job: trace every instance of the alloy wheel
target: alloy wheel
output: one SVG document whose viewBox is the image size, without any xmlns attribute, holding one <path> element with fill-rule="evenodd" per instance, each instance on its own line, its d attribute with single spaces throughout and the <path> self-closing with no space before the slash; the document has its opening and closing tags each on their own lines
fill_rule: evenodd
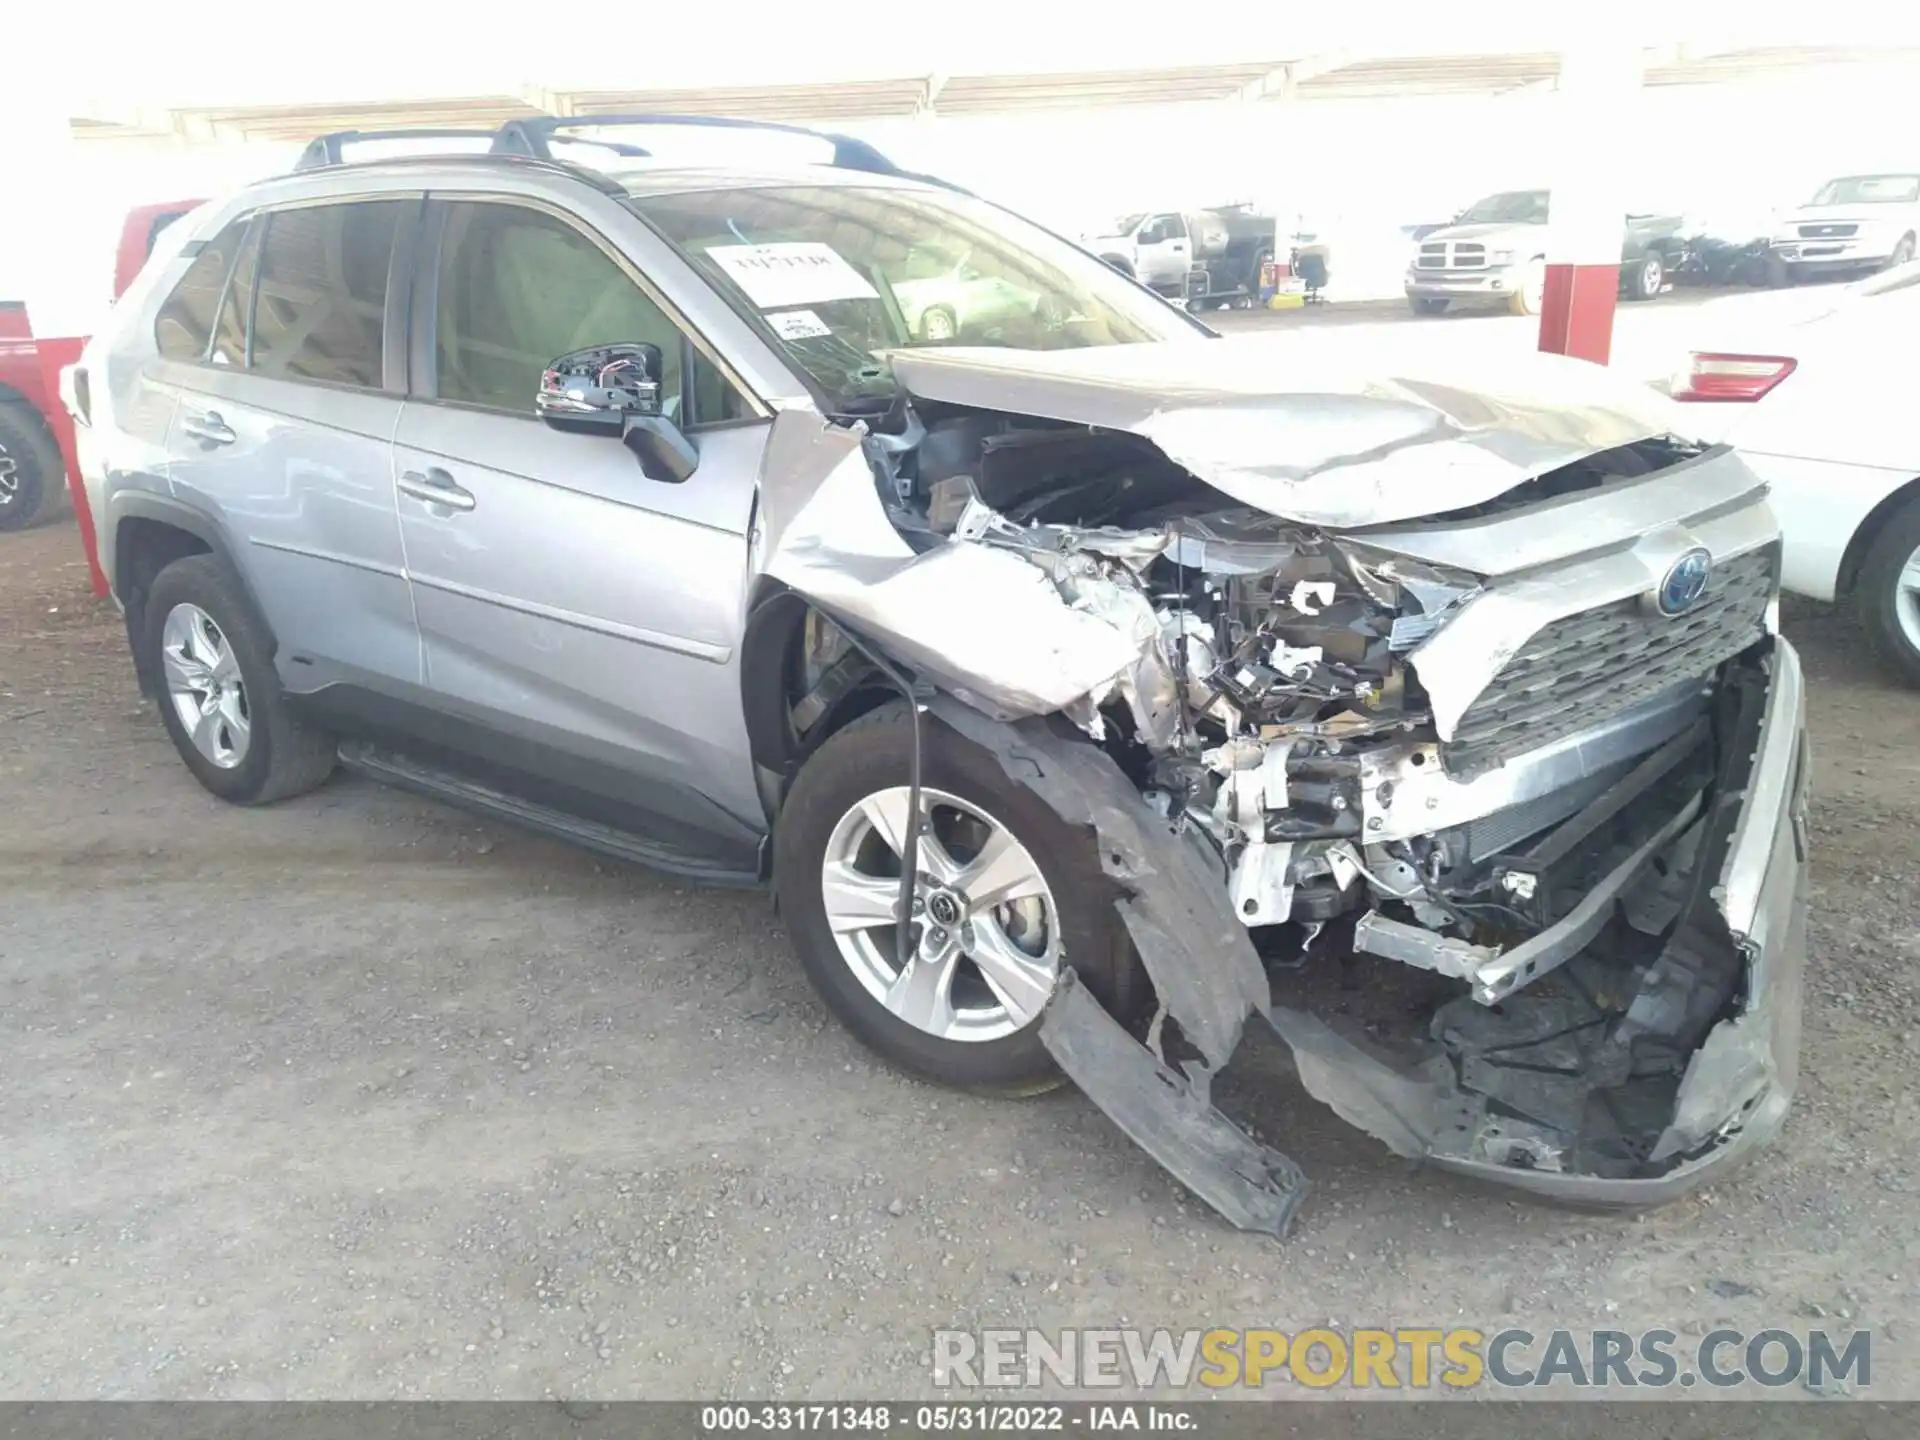
<svg viewBox="0 0 1920 1440">
<path fill-rule="evenodd" d="M 1920 654 L 1920 547 L 1908 557 L 1897 577 L 1894 601 L 1895 614 L 1904 637 L 1916 652 Z"/>
<path fill-rule="evenodd" d="M 162 659 L 169 700 L 196 751 L 218 769 L 232 769 L 244 762 L 250 745 L 252 718 L 243 681 L 232 646 L 209 614 L 196 605 L 182 602 L 168 613 L 162 629 Z"/>
<path fill-rule="evenodd" d="M 953 339 L 956 333 L 956 324 L 953 316 L 943 308 L 936 307 L 927 311 L 922 319 L 922 335 L 928 341 L 945 341 Z"/>
<path fill-rule="evenodd" d="M 0 508 L 14 503 L 19 493 L 20 483 L 18 472 L 18 463 L 8 452 L 4 444 L 0 444 Z"/>
<path fill-rule="evenodd" d="M 1015 1033 L 1036 1020 L 1055 989 L 1061 961 L 1059 912 L 1036 860 L 1008 829 L 972 803 L 943 791 L 924 787 L 915 881 L 905 920 L 899 915 L 901 861 L 909 819 L 909 789 L 899 786 L 871 794 L 846 811 L 829 837 L 822 863 L 821 883 L 826 918 L 840 955 L 866 992 L 902 1021 L 931 1036 L 962 1042 L 991 1041 Z M 909 952 L 904 968 L 897 964 L 899 927 L 906 923 Z"/>
</svg>

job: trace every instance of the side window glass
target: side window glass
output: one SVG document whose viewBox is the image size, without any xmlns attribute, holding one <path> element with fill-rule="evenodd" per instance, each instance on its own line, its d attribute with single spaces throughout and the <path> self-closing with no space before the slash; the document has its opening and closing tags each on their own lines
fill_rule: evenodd
<svg viewBox="0 0 1920 1440">
<path fill-rule="evenodd" d="M 209 358 L 213 364 L 241 369 L 246 364 L 246 327 L 251 308 L 259 248 L 258 244 L 259 228 L 255 227 L 251 238 L 244 244 L 227 289 Z"/>
<path fill-rule="evenodd" d="M 206 355 L 226 279 L 246 235 L 249 221 L 243 219 L 232 222 L 201 249 L 160 309 L 155 319 L 155 339 L 159 354 L 171 359 L 200 360 Z"/>
<path fill-rule="evenodd" d="M 272 212 L 262 241 L 253 305 L 251 369 L 269 376 L 322 381 L 362 388 L 378 388 L 381 382 L 387 279 L 397 227 L 407 201 L 367 201 Z"/>
<path fill-rule="evenodd" d="M 596 243 L 567 223 L 537 210 L 501 203 L 457 202 L 449 204 L 440 253 L 435 337 L 438 398 L 530 415 L 541 374 L 550 361 L 571 351 L 606 344 L 644 342 L 659 346 L 664 360 L 662 391 L 669 416 L 683 424 L 733 418 L 743 412 L 739 396 L 704 358 L 693 367 L 691 394 L 684 382 L 683 336 L 673 322 Z"/>
</svg>

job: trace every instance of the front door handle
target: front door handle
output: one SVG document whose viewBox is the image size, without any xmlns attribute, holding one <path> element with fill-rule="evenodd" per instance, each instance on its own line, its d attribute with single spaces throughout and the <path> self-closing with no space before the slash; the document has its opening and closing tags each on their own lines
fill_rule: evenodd
<svg viewBox="0 0 1920 1440">
<path fill-rule="evenodd" d="M 403 472 L 397 484 L 400 492 L 430 504 L 461 512 L 471 511 L 475 508 L 476 500 L 473 494 L 456 483 L 451 475 L 436 466 L 423 472 L 415 471 Z"/>
<path fill-rule="evenodd" d="M 209 411 L 202 413 L 188 413 L 182 424 L 183 433 L 207 446 L 219 446 L 232 444 L 237 437 L 235 433 L 217 412 Z"/>
</svg>

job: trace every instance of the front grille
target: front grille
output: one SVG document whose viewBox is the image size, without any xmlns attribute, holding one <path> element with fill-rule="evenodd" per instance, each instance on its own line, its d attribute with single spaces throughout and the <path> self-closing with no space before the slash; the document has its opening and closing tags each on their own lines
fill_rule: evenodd
<svg viewBox="0 0 1920 1440">
<path fill-rule="evenodd" d="M 1777 570 L 1777 546 L 1716 564 L 1705 596 L 1688 612 L 1669 619 L 1635 596 L 1552 622 L 1534 635 L 1469 706 L 1441 753 L 1446 772 L 1461 779 L 1480 774 L 1536 747 L 1596 725 L 1682 679 L 1705 676 L 1760 637 Z"/>
<path fill-rule="evenodd" d="M 1416 268 L 1436 270 L 1457 269 L 1486 269 L 1486 247 L 1481 242 L 1426 242 L 1421 245 L 1416 261 Z"/>
<path fill-rule="evenodd" d="M 1827 223 L 1821 224 L 1809 223 L 1798 226 L 1799 234 L 1804 238 L 1842 238 L 1857 235 L 1858 225 L 1854 223 Z"/>
</svg>

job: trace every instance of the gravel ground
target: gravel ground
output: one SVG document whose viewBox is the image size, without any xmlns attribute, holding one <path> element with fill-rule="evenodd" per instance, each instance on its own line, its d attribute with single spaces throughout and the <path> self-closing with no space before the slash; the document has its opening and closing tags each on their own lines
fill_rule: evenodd
<svg viewBox="0 0 1920 1440">
<path fill-rule="evenodd" d="M 1788 613 L 1813 681 L 1815 890 L 1801 1098 L 1766 1158 L 1698 1196 L 1641 1218 L 1595 1218 L 1525 1203 L 1399 1162 L 1277 1077 L 1266 1129 L 1317 1182 L 1288 1244 L 1229 1231 L 1075 1093 L 999 1103 L 939 1092 L 879 1067 L 827 1018 L 804 984 L 763 895 L 695 891 L 351 779 L 265 812 L 226 808 L 197 788 L 135 690 L 116 616 L 88 593 L 75 530 L 62 523 L 0 542 L 0 874 L 0 1040 L 13 1081 L 0 1092 L 0 1397 L 865 1397 L 928 1394 L 932 1326 L 1448 1325 L 1876 1328 L 1874 1396 L 1920 1395 L 1910 1356 L 1920 1320 L 1920 1007 L 1914 875 L 1920 874 L 1920 703 L 1876 674 L 1843 617 L 1805 606 Z"/>
</svg>

